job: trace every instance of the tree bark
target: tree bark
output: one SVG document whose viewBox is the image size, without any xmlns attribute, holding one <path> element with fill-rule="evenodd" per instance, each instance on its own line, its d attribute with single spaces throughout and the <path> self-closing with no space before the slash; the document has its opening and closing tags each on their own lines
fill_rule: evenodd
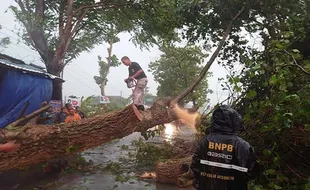
<svg viewBox="0 0 310 190">
<path fill-rule="evenodd" d="M 104 81 L 100 84 L 101 96 L 105 96 L 105 87 L 107 82 L 105 81 L 107 80 L 102 80 Z"/>
<path fill-rule="evenodd" d="M 190 156 L 180 159 L 172 159 L 165 162 L 159 162 L 156 167 L 156 181 L 159 183 L 174 184 L 180 187 L 187 187 L 192 185 L 193 181 L 192 177 L 191 175 L 187 175 L 189 171 L 189 167 L 192 159 L 191 156 Z"/>
<path fill-rule="evenodd" d="M 160 183 L 174 184 L 178 186 L 179 187 L 187 187 L 193 184 L 193 176 L 191 175 L 190 174 L 189 170 L 192 159 L 191 156 L 194 153 L 196 145 L 196 141 L 185 142 L 183 139 L 177 139 L 173 146 L 175 147 L 175 152 L 176 156 L 174 158 L 164 162 L 159 162 L 156 166 L 156 181 Z"/>
<path fill-rule="evenodd" d="M 61 81 L 57 80 L 53 80 L 52 83 L 53 87 L 52 98 L 50 99 L 55 100 L 62 100 L 62 85 L 63 85 Z M 51 60 L 50 64 L 46 64 L 47 70 L 47 72 L 51 74 L 56 76 L 61 77 L 60 74 L 63 69 L 62 67 L 61 69 L 56 66 L 60 64 L 51 63 L 54 62 Z M 59 60 L 58 62 L 60 62 Z"/>
<path fill-rule="evenodd" d="M 171 99 L 161 99 L 156 101 L 151 108 L 143 112 L 139 112 L 135 106 L 130 105 L 123 110 L 82 120 L 74 123 L 45 126 L 27 126 L 26 130 L 22 129 L 12 130 L 2 130 L 10 140 L 16 140 L 16 144 L 21 144 L 21 148 L 17 152 L 5 153 L 0 152 L 0 171 L 4 171 L 15 168 L 19 168 L 38 163 L 59 157 L 63 157 L 71 153 L 78 152 L 94 147 L 118 138 L 122 138 L 129 135 L 134 132 L 139 132 L 153 127 L 160 124 L 171 122 L 176 119 L 175 114 L 169 109 L 167 109 Z"/>
<path fill-rule="evenodd" d="M 53 80 L 53 87 L 52 100 L 62 100 L 62 85 L 63 85 L 61 81 Z"/>
</svg>

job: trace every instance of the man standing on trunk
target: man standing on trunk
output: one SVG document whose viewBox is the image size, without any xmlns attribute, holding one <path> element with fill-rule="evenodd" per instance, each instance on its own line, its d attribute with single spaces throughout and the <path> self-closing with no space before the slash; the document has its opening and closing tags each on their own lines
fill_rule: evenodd
<svg viewBox="0 0 310 190">
<path fill-rule="evenodd" d="M 132 62 L 127 56 L 123 56 L 121 60 L 124 65 L 128 66 L 129 76 L 125 81 L 127 83 L 134 80 L 138 80 L 137 81 L 134 91 L 133 89 L 133 96 L 132 94 L 133 102 L 138 109 L 140 110 L 144 110 L 144 106 L 143 105 L 144 101 L 143 100 L 144 90 L 146 87 L 148 82 L 147 77 L 143 70 L 139 64 L 135 62 Z"/>
</svg>

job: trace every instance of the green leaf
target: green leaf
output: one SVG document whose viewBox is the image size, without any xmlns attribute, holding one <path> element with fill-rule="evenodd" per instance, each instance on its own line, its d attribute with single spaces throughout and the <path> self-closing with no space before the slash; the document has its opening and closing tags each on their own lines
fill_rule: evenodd
<svg viewBox="0 0 310 190">
<path fill-rule="evenodd" d="M 293 113 L 286 113 L 282 115 L 284 116 L 288 116 L 292 117 L 293 115 Z"/>
<path fill-rule="evenodd" d="M 300 53 L 301 52 L 297 49 L 293 49 L 292 52 L 296 53 Z"/>
<path fill-rule="evenodd" d="M 277 185 L 274 185 L 274 189 L 278 190 L 283 188 Z"/>
<path fill-rule="evenodd" d="M 276 173 L 277 172 L 273 169 L 269 169 L 265 171 L 265 174 L 268 175 L 275 175 Z"/>
<path fill-rule="evenodd" d="M 262 190 L 261 187 L 256 185 L 255 187 L 254 185 L 254 190 Z"/>
<path fill-rule="evenodd" d="M 274 74 L 270 79 L 270 83 L 273 84 L 275 84 L 277 82 L 277 78 Z"/>
<path fill-rule="evenodd" d="M 258 64 L 253 67 L 252 68 L 253 70 L 257 70 L 261 68 L 262 67 Z"/>
<path fill-rule="evenodd" d="M 277 42 L 276 47 L 280 49 L 284 49 L 286 47 L 280 43 L 278 43 Z"/>
<path fill-rule="evenodd" d="M 292 94 L 287 96 L 283 99 L 286 100 L 300 100 L 300 99 L 299 95 L 295 94 Z"/>
<path fill-rule="evenodd" d="M 285 121 L 284 119 L 284 124 L 285 128 L 291 128 L 292 126 L 292 120 L 288 119 L 286 119 Z"/>
<path fill-rule="evenodd" d="M 257 95 L 256 91 L 252 90 L 250 90 L 247 94 L 247 98 L 253 98 Z"/>
<path fill-rule="evenodd" d="M 280 162 L 279 157 L 275 157 L 273 161 L 276 166 L 279 166 Z"/>
<path fill-rule="evenodd" d="M 263 155 L 267 157 L 271 155 L 271 151 L 266 149 L 263 150 Z"/>
</svg>

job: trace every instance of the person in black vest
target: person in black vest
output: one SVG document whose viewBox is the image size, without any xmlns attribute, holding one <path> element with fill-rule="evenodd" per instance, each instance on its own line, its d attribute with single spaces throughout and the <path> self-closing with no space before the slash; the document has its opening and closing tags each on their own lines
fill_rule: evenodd
<svg viewBox="0 0 310 190">
<path fill-rule="evenodd" d="M 241 116 L 233 109 L 228 106 L 221 106 L 214 110 L 211 121 L 211 130 L 209 134 L 200 139 L 195 152 L 192 158 L 192 162 L 190 167 L 195 179 L 194 187 L 199 190 L 248 190 L 247 186 L 248 180 L 256 177 L 259 173 L 259 166 L 256 160 L 256 156 L 253 149 L 248 142 L 237 136 L 235 132 L 240 129 L 243 129 Z"/>
<path fill-rule="evenodd" d="M 146 88 L 148 81 L 147 77 L 145 73 L 139 64 L 135 62 L 132 62 L 127 56 L 123 56 L 121 60 L 124 65 L 128 66 L 129 76 L 129 77 L 124 80 L 126 83 L 130 81 L 137 80 L 137 82 L 133 91 L 132 98 L 133 98 L 133 102 L 138 109 L 140 110 L 144 110 L 144 102 L 143 98 L 144 94 L 144 89 Z"/>
</svg>

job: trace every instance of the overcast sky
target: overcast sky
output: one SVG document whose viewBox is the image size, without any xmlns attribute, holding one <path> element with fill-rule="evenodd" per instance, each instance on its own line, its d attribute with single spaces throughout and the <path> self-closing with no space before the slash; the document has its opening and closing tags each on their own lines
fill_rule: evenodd
<svg viewBox="0 0 310 190">
<path fill-rule="evenodd" d="M 99 54 L 102 58 L 107 57 L 107 44 L 103 44 L 97 46 L 89 52 L 82 53 L 78 58 L 72 61 L 64 70 L 64 77 L 65 81 L 63 88 L 63 92 L 64 96 L 72 95 L 83 96 L 100 95 L 100 91 L 99 87 L 94 81 L 93 76 L 98 75 L 99 69 L 97 58 Z M 21 26 L 15 19 L 12 13 L 8 8 L 10 4 L 15 4 L 15 2 L 11 0 L 1 0 L 2 4 L 0 8 L 0 25 L 2 26 L 2 30 L 0 30 L 0 37 L 5 37 L 7 36 L 11 38 L 12 44 L 1 52 L 16 58 L 21 59 L 27 63 L 33 63 L 39 65 L 44 65 L 41 60 L 37 52 L 32 50 L 26 45 L 22 43 L 21 39 L 18 35 L 18 30 Z M 155 95 L 158 84 L 153 79 L 152 74 L 148 72 L 148 64 L 152 61 L 157 60 L 162 53 L 156 48 L 151 48 L 150 51 L 146 50 L 141 50 L 129 41 L 131 35 L 124 33 L 119 35 L 120 39 L 119 43 L 114 44 L 113 52 L 119 59 L 125 55 L 130 57 L 132 61 L 135 61 L 139 63 L 146 73 L 149 79 L 148 87 L 150 88 L 150 92 Z M 108 83 L 106 89 L 106 95 L 111 95 L 115 96 L 120 95 L 127 97 L 131 94 L 131 90 L 126 87 L 124 80 L 128 75 L 128 71 L 126 66 L 122 65 L 115 68 L 111 68 L 108 77 Z M 214 104 L 226 98 L 229 93 L 221 91 L 221 87 L 218 83 L 218 78 L 225 77 L 227 73 L 227 71 L 215 62 L 211 67 L 210 70 L 213 74 L 213 76 L 209 78 L 209 88 L 213 90 L 213 94 L 207 97 L 211 99 L 211 103 Z M 207 62 L 208 58 L 204 61 Z"/>
</svg>

